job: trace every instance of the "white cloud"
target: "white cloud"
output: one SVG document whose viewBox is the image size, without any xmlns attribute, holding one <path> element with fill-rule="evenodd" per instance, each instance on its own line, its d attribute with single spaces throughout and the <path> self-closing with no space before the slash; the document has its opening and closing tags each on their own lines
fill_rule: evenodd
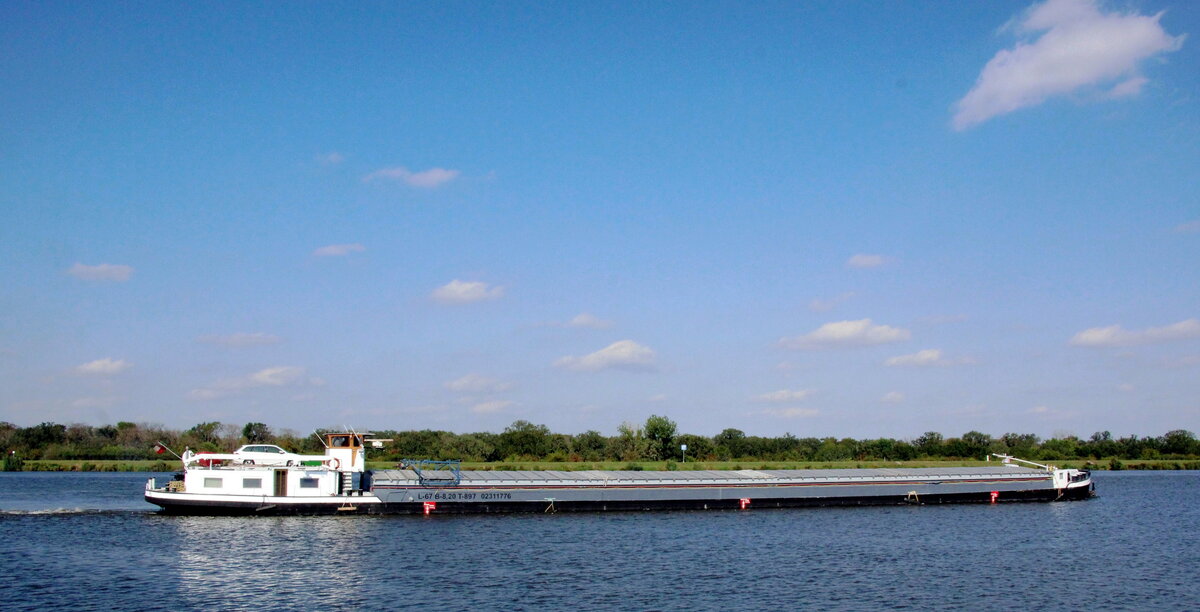
<svg viewBox="0 0 1200 612">
<path fill-rule="evenodd" d="M 786 337 L 778 341 L 781 347 L 793 349 L 811 349 L 878 345 L 908 340 L 911 336 L 910 330 L 883 325 L 873 325 L 871 319 L 861 319 L 861 320 L 826 323 L 808 334 L 792 337 Z"/>
<path fill-rule="evenodd" d="M 817 409 L 810 408 L 789 407 L 785 408 L 777 408 L 767 409 L 761 412 L 761 414 L 784 418 L 811 417 L 816 416 L 820 413 Z"/>
<path fill-rule="evenodd" d="M 918 366 L 935 365 L 941 362 L 941 351 L 937 349 L 926 349 L 913 354 L 898 356 L 890 358 L 885 361 L 885 365 L 890 366 Z"/>
<path fill-rule="evenodd" d="M 257 386 L 284 386 L 293 384 L 300 380 L 305 373 L 305 368 L 296 366 L 277 366 L 275 367 L 267 368 L 254 373 L 245 378 L 246 386 L 252 387 Z"/>
<path fill-rule="evenodd" d="M 1135 390 L 1134 384 L 1127 383 L 1123 383 L 1117 386 L 1117 390 L 1123 392 L 1131 392 Z"/>
<path fill-rule="evenodd" d="M 581 313 L 566 323 L 567 327 L 583 328 L 600 329 L 604 329 L 612 327 L 612 322 L 607 320 L 603 320 L 588 313 Z"/>
<path fill-rule="evenodd" d="M 366 176 L 364 181 L 387 180 L 399 180 L 410 186 L 431 189 L 456 179 L 460 175 L 460 171 L 440 168 L 433 168 L 424 171 L 414 172 L 402 166 L 398 167 L 380 169 Z"/>
<path fill-rule="evenodd" d="M 479 414 L 488 414 L 500 412 L 515 405 L 513 401 L 500 400 L 483 402 L 473 405 L 470 410 L 474 413 Z"/>
<path fill-rule="evenodd" d="M 813 394 L 813 390 L 809 389 L 791 390 L 784 389 L 755 396 L 754 400 L 759 402 L 774 403 L 786 403 L 803 401 Z"/>
<path fill-rule="evenodd" d="M 221 379 L 203 388 L 194 389 L 189 392 L 189 398 L 197 400 L 211 400 L 238 394 L 249 389 L 269 387 L 285 387 L 320 386 L 324 384 L 324 380 L 314 377 L 306 377 L 306 369 L 299 366 L 273 366 L 241 377 Z"/>
<path fill-rule="evenodd" d="M 336 152 L 331 152 L 326 154 L 318 155 L 316 158 L 318 162 L 324 165 L 337 165 L 341 163 L 345 160 L 345 156 L 343 154 Z"/>
<path fill-rule="evenodd" d="M 102 358 L 75 367 L 74 371 L 79 374 L 86 375 L 114 375 L 123 372 L 130 368 L 132 364 L 124 360 L 116 360 L 109 358 Z"/>
<path fill-rule="evenodd" d="M 922 317 L 918 320 L 920 323 L 930 325 L 942 325 L 956 323 L 960 323 L 968 320 L 967 314 L 954 314 L 948 315 L 944 314 L 942 315 L 933 315 Z"/>
<path fill-rule="evenodd" d="M 354 252 L 362 252 L 366 250 L 365 246 L 359 243 L 349 243 L 347 244 L 337 244 L 329 245 L 318 248 L 313 251 L 312 255 L 317 257 L 344 256 Z"/>
<path fill-rule="evenodd" d="M 1173 231 L 1177 233 L 1191 234 L 1200 233 L 1200 220 L 1183 223 L 1175 227 Z"/>
<path fill-rule="evenodd" d="M 601 319 L 589 313 L 582 313 L 566 321 L 550 321 L 536 324 L 539 327 L 564 328 L 608 329 L 614 326 L 613 321 Z"/>
<path fill-rule="evenodd" d="M 900 403 L 905 400 L 905 394 L 898 391 L 892 391 L 885 394 L 880 400 L 882 402 L 891 404 Z"/>
<path fill-rule="evenodd" d="M 504 296 L 504 287 L 500 286 L 493 287 L 484 282 L 470 281 L 462 281 L 456 279 L 434 290 L 431 296 L 435 301 L 446 304 L 463 304 L 481 301 L 498 299 Z"/>
<path fill-rule="evenodd" d="M 1139 95 L 1144 85 L 1149 82 L 1149 79 L 1142 77 L 1133 77 L 1113 87 L 1106 95 L 1111 99 L 1117 99 L 1127 97 L 1133 97 Z"/>
<path fill-rule="evenodd" d="M 654 369 L 656 356 L 655 352 L 650 348 L 630 340 L 623 340 L 614 343 L 603 349 L 581 357 L 573 356 L 568 356 L 561 358 L 555 362 L 554 366 L 580 371 L 595 371 L 607 369 L 648 370 Z"/>
<path fill-rule="evenodd" d="M 1200 320 L 1192 318 L 1171 325 L 1141 330 L 1125 330 L 1119 325 L 1086 329 L 1076 334 L 1069 343 L 1075 346 L 1100 347 L 1120 347 L 1159 343 L 1200 337 Z"/>
<path fill-rule="evenodd" d="M 890 358 L 885 361 L 885 365 L 890 367 L 901 366 L 946 366 L 975 363 L 972 359 L 966 357 L 953 359 L 943 357 L 941 349 L 925 349 L 913 354 L 903 355 Z"/>
<path fill-rule="evenodd" d="M 954 129 L 963 130 L 997 116 L 1042 103 L 1048 98 L 1069 94 L 1085 87 L 1104 86 L 1120 80 L 1108 93 L 1109 97 L 1137 94 L 1146 81 L 1136 70 L 1142 61 L 1160 54 L 1179 50 L 1186 35 L 1175 37 L 1168 35 L 1159 24 L 1162 12 L 1150 17 L 1133 13 L 1103 12 L 1095 0 L 1049 0 L 1032 6 L 1016 26 L 1016 32 L 1025 37 L 1041 33 L 1035 40 L 1022 39 L 1011 49 L 1001 50 L 986 64 L 973 88 L 957 103 L 953 121 Z"/>
<path fill-rule="evenodd" d="M 808 305 L 809 310 L 815 312 L 826 312 L 854 297 L 855 292 L 846 292 L 829 299 L 814 298 Z"/>
<path fill-rule="evenodd" d="M 101 397 L 85 397 L 77 399 L 71 402 L 72 408 L 106 408 L 114 405 L 124 398 L 117 396 L 103 396 Z"/>
<path fill-rule="evenodd" d="M 371 414 L 375 416 L 390 416 L 394 414 L 411 415 L 444 413 L 449 411 L 449 407 L 444 405 L 430 404 L 424 405 L 408 406 L 392 409 L 379 409 L 363 411 L 364 414 Z"/>
<path fill-rule="evenodd" d="M 458 379 L 444 383 L 445 388 L 452 391 L 466 393 L 496 393 L 508 390 L 513 387 L 511 383 L 488 377 L 473 373 L 470 373 Z"/>
<path fill-rule="evenodd" d="M 888 262 L 888 258 L 881 255 L 863 254 L 855 254 L 848 259 L 845 265 L 850 268 L 862 269 L 878 267 L 883 265 Z"/>
<path fill-rule="evenodd" d="M 1034 414 L 1045 414 L 1051 412 L 1050 408 L 1044 405 L 1038 405 L 1028 410 L 1029 413 Z"/>
<path fill-rule="evenodd" d="M 135 269 L 127 265 L 106 264 L 90 265 L 76 263 L 66 271 L 70 275 L 83 280 L 100 281 L 124 282 L 129 280 Z"/>
<path fill-rule="evenodd" d="M 1200 355 L 1187 355 L 1181 357 L 1164 359 L 1162 364 L 1168 367 L 1190 367 L 1200 365 Z"/>
<path fill-rule="evenodd" d="M 206 401 L 220 398 L 230 394 L 232 392 L 219 390 L 214 388 L 198 388 L 196 389 L 192 389 L 188 394 L 189 399 L 200 401 Z"/>
<path fill-rule="evenodd" d="M 219 345 L 234 348 L 279 344 L 284 340 L 280 337 L 275 335 L 262 332 L 246 333 L 240 332 L 226 335 L 209 335 L 197 337 L 197 341 L 202 343 Z"/>
</svg>

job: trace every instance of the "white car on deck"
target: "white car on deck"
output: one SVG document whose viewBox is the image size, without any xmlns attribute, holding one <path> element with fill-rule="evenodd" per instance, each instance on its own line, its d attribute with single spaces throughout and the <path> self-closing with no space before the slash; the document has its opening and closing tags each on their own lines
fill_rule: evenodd
<svg viewBox="0 0 1200 612">
<path fill-rule="evenodd" d="M 273 466 L 285 466 L 300 465 L 301 461 L 311 458 L 289 452 L 276 445 L 256 444 L 242 446 L 234 452 L 235 458 L 234 463 Z"/>
</svg>

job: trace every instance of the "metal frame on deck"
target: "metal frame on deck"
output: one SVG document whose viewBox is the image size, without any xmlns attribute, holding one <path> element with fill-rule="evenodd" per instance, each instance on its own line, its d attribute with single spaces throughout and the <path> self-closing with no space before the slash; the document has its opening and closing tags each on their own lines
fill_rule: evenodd
<svg viewBox="0 0 1200 612">
<path fill-rule="evenodd" d="M 461 481 L 461 460 L 425 460 L 401 459 L 399 468 L 414 471 L 421 486 L 458 486 Z"/>
</svg>

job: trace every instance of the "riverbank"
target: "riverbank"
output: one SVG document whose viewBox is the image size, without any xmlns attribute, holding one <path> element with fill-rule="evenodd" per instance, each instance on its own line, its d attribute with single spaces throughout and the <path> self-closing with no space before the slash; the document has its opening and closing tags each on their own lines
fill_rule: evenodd
<svg viewBox="0 0 1200 612">
<path fill-rule="evenodd" d="M 961 467 L 991 465 L 983 461 L 945 460 L 816 462 L 740 460 L 736 461 L 709 461 L 680 463 L 671 461 L 597 462 L 560 462 L 538 461 L 506 462 L 462 462 L 462 470 L 510 471 L 551 470 L 557 471 L 624 470 L 668 471 L 673 470 L 744 470 L 884 468 Z M 25 460 L 21 471 L 72 472 L 176 472 L 180 467 L 178 461 L 145 460 Z M 1058 467 L 1097 470 L 1200 470 L 1200 460 L 1097 460 L 1076 459 L 1049 462 Z M 396 467 L 395 462 L 383 462 L 369 461 L 369 469 L 387 469 Z"/>
</svg>

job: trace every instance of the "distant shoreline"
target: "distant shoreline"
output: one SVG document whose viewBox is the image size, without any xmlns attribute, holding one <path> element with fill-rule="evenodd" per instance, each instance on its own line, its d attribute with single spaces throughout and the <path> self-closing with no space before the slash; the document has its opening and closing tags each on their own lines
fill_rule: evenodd
<svg viewBox="0 0 1200 612">
<path fill-rule="evenodd" d="M 753 460 L 731 461 L 706 461 L 681 463 L 670 461 L 646 461 L 616 462 L 612 461 L 578 462 L 523 461 L 513 462 L 462 462 L 462 470 L 512 471 L 545 470 L 572 471 L 597 470 L 635 470 L 658 471 L 683 470 L 743 470 L 880 468 L 895 467 L 913 468 L 928 467 L 958 467 L 985 466 L 995 462 L 972 460 L 931 460 L 905 461 L 842 461 L 830 462 L 808 461 L 769 461 Z M 24 460 L 22 472 L 174 472 L 180 469 L 178 461 L 144 460 Z M 1100 471 L 1121 470 L 1200 470 L 1200 460 L 1086 460 L 1075 459 L 1051 462 L 1058 467 L 1087 469 Z M 367 463 L 369 469 L 386 469 L 396 467 L 395 461 L 372 461 Z"/>
</svg>

